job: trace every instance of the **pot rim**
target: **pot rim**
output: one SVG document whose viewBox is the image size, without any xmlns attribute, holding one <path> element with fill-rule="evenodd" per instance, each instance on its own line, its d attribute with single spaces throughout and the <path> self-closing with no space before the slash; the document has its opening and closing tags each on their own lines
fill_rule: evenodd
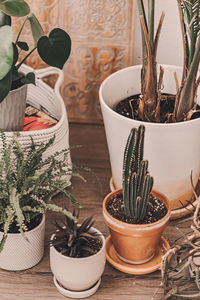
<svg viewBox="0 0 200 300">
<path fill-rule="evenodd" d="M 92 230 L 96 231 L 99 235 L 99 238 L 100 236 L 102 242 L 102 246 L 100 250 L 96 253 L 87 257 L 70 257 L 62 254 L 53 246 L 54 245 L 50 246 L 50 250 L 52 249 L 56 254 L 57 255 L 61 256 L 63 259 L 68 260 L 75 260 L 86 261 L 92 259 L 90 258 L 95 258 L 96 256 L 101 254 L 104 251 L 106 243 L 105 238 L 101 231 L 100 231 L 96 228 L 95 227 L 91 227 Z M 56 233 L 53 233 L 50 238 L 50 242 L 53 239 Z"/>
<path fill-rule="evenodd" d="M 160 227 L 161 225 L 166 223 L 170 218 L 171 212 L 169 201 L 165 195 L 161 193 L 154 190 L 150 193 L 155 196 L 162 202 L 166 205 L 167 210 L 167 214 L 161 219 L 153 223 L 147 224 L 132 224 L 121 221 L 115 218 L 107 211 L 106 206 L 107 203 L 110 199 L 113 194 L 118 194 L 122 193 L 122 188 L 119 188 L 110 193 L 104 198 L 103 203 L 103 211 L 104 217 L 106 220 L 109 219 L 109 221 L 117 227 L 120 228 L 125 228 L 125 227 L 130 230 L 132 229 L 139 230 L 147 230 L 153 228 L 151 227 L 157 228 L 155 227 Z"/>
<path fill-rule="evenodd" d="M 32 229 L 28 231 L 24 231 L 25 236 L 29 236 L 28 235 L 33 233 L 37 230 L 42 227 L 45 221 L 45 214 L 42 214 L 42 218 L 40 223 L 35 227 Z M 22 233 L 7 233 L 7 237 L 9 237 L 9 236 L 13 238 L 15 237 L 17 238 L 22 235 L 20 234 Z M 0 231 L 0 234 L 3 234 L 3 231 Z"/>
<path fill-rule="evenodd" d="M 104 86 L 112 79 L 112 80 L 117 76 L 120 74 L 125 76 L 125 73 L 128 73 L 131 69 L 131 71 L 136 70 L 140 70 L 142 66 L 143 65 L 134 65 L 136 66 L 132 66 L 126 67 L 113 73 L 106 78 L 101 84 L 99 90 L 99 96 L 100 102 L 115 118 L 122 119 L 126 120 L 126 122 L 132 124 L 133 121 L 137 123 L 138 123 L 138 127 L 141 123 L 148 124 L 149 128 L 150 126 L 154 128 L 157 127 L 164 128 L 168 127 L 168 128 L 176 126 L 187 126 L 192 125 L 200 120 L 200 118 L 195 119 L 191 120 L 173 123 L 156 123 L 144 121 L 141 121 L 124 117 L 116 112 L 111 108 L 109 106 L 104 100 L 103 93 Z M 170 69 L 182 70 L 181 66 L 162 64 L 158 64 L 158 66 L 161 65 L 165 70 L 165 68 Z"/>
</svg>

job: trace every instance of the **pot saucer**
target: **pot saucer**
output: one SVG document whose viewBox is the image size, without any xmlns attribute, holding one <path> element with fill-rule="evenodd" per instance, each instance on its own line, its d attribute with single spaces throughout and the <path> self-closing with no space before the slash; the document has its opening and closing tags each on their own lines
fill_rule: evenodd
<svg viewBox="0 0 200 300">
<path fill-rule="evenodd" d="M 159 269 L 160 269 L 160 265 L 163 252 L 167 252 L 165 251 L 170 248 L 169 244 L 165 238 L 161 236 L 161 241 L 155 255 L 154 256 L 151 260 L 143 264 L 130 264 L 126 263 L 120 259 L 117 255 L 113 245 L 112 243 L 111 236 L 109 235 L 106 240 L 106 257 L 108 262 L 114 267 L 122 272 L 129 274 L 140 275 L 151 273 Z"/>
<path fill-rule="evenodd" d="M 86 290 L 81 291 L 77 291 L 69 290 L 65 288 L 61 285 L 59 283 L 55 277 L 54 275 L 53 280 L 54 284 L 59 292 L 64 296 L 66 296 L 70 298 L 74 298 L 79 299 L 88 297 L 94 294 L 97 290 L 100 285 L 101 281 L 101 278 L 90 288 Z"/>
<path fill-rule="evenodd" d="M 191 203 L 193 204 L 188 204 L 187 206 L 177 209 L 172 210 L 171 213 L 170 220 L 172 220 L 184 217 L 188 215 L 193 212 L 194 212 L 194 206 L 195 208 L 198 202 L 198 200 L 195 200 L 195 201 Z M 110 190 L 113 191 L 117 188 L 115 187 L 113 179 L 111 176 L 109 184 L 110 186 Z M 200 182 L 197 184 L 200 185 Z"/>
</svg>

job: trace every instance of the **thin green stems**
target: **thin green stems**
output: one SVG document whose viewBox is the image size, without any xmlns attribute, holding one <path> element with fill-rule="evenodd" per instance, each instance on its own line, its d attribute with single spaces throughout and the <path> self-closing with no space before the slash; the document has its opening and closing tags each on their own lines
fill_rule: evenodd
<svg viewBox="0 0 200 300">
<path fill-rule="evenodd" d="M 15 44 L 18 42 L 19 38 L 24 27 L 27 20 L 28 20 L 28 15 L 24 20 L 22 25 L 19 31 L 16 39 Z"/>
</svg>

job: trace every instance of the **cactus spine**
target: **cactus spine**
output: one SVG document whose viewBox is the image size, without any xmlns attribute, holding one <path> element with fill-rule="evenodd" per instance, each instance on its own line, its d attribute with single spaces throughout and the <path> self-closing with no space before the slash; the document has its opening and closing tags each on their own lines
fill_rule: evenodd
<svg viewBox="0 0 200 300">
<path fill-rule="evenodd" d="M 123 166 L 123 198 L 124 204 L 125 214 L 129 216 L 134 217 L 137 223 L 141 221 L 145 218 L 147 211 L 147 207 L 150 194 L 152 189 L 153 183 L 153 179 L 150 175 L 148 171 L 148 161 L 143 161 L 144 139 L 145 126 L 141 125 L 138 129 L 134 128 L 132 129 L 128 138 L 127 143 L 125 148 Z"/>
</svg>

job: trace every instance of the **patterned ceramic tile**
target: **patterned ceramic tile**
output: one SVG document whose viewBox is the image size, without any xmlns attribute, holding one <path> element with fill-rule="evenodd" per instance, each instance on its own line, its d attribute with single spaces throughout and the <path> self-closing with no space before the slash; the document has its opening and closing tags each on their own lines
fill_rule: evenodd
<svg viewBox="0 0 200 300">
<path fill-rule="evenodd" d="M 98 100 L 98 89 L 101 82 L 110 74 L 115 71 L 132 64 L 133 60 L 133 44 L 135 0 L 39 0 L 27 0 L 33 11 L 40 20 L 46 32 L 50 31 L 53 27 L 58 26 L 65 29 L 70 35 L 72 39 L 72 52 L 70 58 L 64 67 L 65 77 L 64 83 L 62 87 L 62 93 L 68 112 L 69 119 L 73 121 L 98 123 L 101 122 L 101 115 Z M 43 65 L 36 53 L 29 58 L 29 64 L 36 68 L 41 68 Z M 23 32 L 26 40 L 30 40 L 30 33 L 28 27 Z"/>
</svg>

